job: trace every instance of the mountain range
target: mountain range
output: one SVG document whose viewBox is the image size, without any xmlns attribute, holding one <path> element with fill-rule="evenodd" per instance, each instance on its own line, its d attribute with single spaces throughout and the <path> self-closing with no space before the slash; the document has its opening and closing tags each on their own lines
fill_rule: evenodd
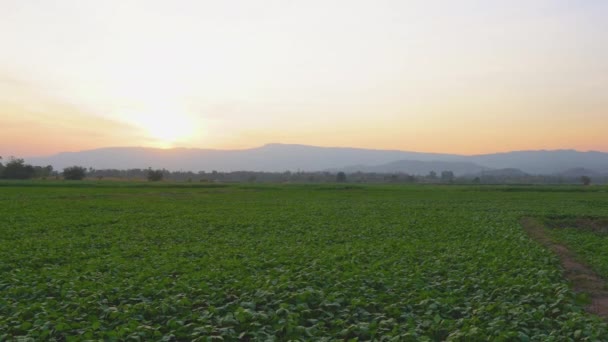
<svg viewBox="0 0 608 342">
<path fill-rule="evenodd" d="M 27 162 L 36 165 L 51 165 L 56 169 L 76 165 L 100 169 L 163 168 L 174 171 L 265 171 L 271 172 L 294 171 L 329 171 L 393 173 L 398 172 L 420 175 L 447 170 L 453 171 L 457 176 L 497 172 L 506 168 L 508 173 L 547 174 L 556 174 L 567 173 L 571 175 L 583 174 L 596 175 L 608 175 L 608 153 L 594 151 L 584 152 L 572 150 L 551 150 L 517 151 L 503 153 L 472 155 L 464 155 L 414 152 L 394 150 L 382 150 L 336 147 L 323 147 L 274 143 L 255 148 L 238 150 L 223 150 L 184 148 L 164 149 L 141 147 L 119 147 L 105 148 L 75 152 L 65 152 L 45 157 L 26 158 Z"/>
</svg>

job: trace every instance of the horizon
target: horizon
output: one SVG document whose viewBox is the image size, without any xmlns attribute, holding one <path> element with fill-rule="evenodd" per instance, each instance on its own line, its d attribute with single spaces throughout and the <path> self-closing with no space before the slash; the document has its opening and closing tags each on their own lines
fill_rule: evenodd
<svg viewBox="0 0 608 342">
<path fill-rule="evenodd" d="M 467 154 L 436 152 L 430 152 L 409 150 L 393 149 L 370 148 L 353 146 L 326 146 L 312 145 L 297 143 L 290 143 L 270 142 L 265 144 L 250 147 L 236 148 L 231 149 L 213 148 L 189 147 L 178 146 L 172 147 L 134 146 L 107 146 L 88 149 L 67 151 L 61 151 L 44 155 L 40 155 L 18 156 L 9 154 L 5 155 L 0 155 L 3 159 L 7 159 L 11 157 L 29 159 L 47 158 L 66 153 L 80 153 L 99 150 L 120 149 L 146 149 L 166 151 L 169 152 L 173 150 L 198 150 L 221 151 L 246 151 L 259 149 L 274 145 L 287 146 L 294 146 L 327 149 L 349 149 L 375 151 L 388 151 L 403 152 L 425 154 L 450 155 L 469 157 L 484 155 L 490 155 L 505 154 L 523 152 L 566 152 L 589 153 L 604 153 L 608 154 L 608 152 L 595 150 L 582 150 L 571 148 L 545 149 L 513 150 L 474 154 Z"/>
<path fill-rule="evenodd" d="M 608 153 L 597 151 L 578 151 L 573 149 L 512 151 L 488 154 L 466 155 L 427 153 L 415 151 L 328 147 L 294 144 L 269 143 L 262 146 L 246 149 L 217 149 L 177 148 L 165 149 L 150 147 L 112 147 L 24 158 L 25 162 L 35 165 L 51 165 L 58 170 L 72 166 L 82 166 L 98 170 L 111 169 L 136 169 L 149 168 L 176 171 L 216 170 L 221 172 L 248 171 L 252 172 L 317 171 L 337 170 L 387 173 L 396 172 L 419 175 L 434 171 L 452 171 L 458 176 L 475 174 L 485 170 L 515 170 L 532 175 L 566 175 L 570 177 L 572 173 L 581 173 L 608 176 Z"/>
<path fill-rule="evenodd" d="M 608 140 L 604 131 L 608 124 L 608 20 L 608 3 L 594 0 L 576 2 L 540 0 L 533 3 L 524 0 L 487 2 L 472 0 L 455 3 L 412 1 L 259 2 L 144 1 L 89 3 L 70 0 L 35 3 L 11 0 L 0 3 L 0 150 L 0 156 L 35 157 L 118 146 L 228 150 L 257 148 L 273 141 L 289 144 L 461 155 L 465 156 L 533 150 L 568 150 L 608 152 Z"/>
</svg>

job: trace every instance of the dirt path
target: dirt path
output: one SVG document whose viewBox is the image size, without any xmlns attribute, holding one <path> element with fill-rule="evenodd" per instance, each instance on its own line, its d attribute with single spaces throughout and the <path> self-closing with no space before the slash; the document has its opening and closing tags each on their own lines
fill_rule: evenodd
<svg viewBox="0 0 608 342">
<path fill-rule="evenodd" d="M 532 218 L 524 218 L 521 222 L 528 235 L 557 254 L 564 269 L 564 276 L 571 282 L 575 292 L 583 292 L 588 294 L 591 300 L 590 304 L 586 307 L 587 311 L 608 320 L 608 290 L 606 290 L 606 282 L 589 267 L 581 263 L 576 260 L 573 253 L 564 245 L 555 242 L 548 236 L 542 223 Z"/>
</svg>

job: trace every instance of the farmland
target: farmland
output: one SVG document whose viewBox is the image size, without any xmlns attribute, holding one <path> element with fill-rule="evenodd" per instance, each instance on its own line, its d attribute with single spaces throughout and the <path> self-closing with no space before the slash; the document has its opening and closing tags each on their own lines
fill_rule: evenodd
<svg viewBox="0 0 608 342">
<path fill-rule="evenodd" d="M 0 341 L 24 335 L 35 340 L 129 339 L 140 340 L 381 340 L 533 340 L 552 341 L 596 339 L 608 335 L 607 323 L 583 310 L 586 296 L 574 293 L 563 277 L 557 256 L 528 237 L 520 225 L 521 217 L 608 216 L 607 187 L 376 186 L 342 185 L 252 185 L 111 183 L 0 182 Z M 593 243 L 567 230 L 561 230 L 559 238 L 587 245 Z M 595 263 L 606 276 L 608 256 Z"/>
<path fill-rule="evenodd" d="M 581 218 L 565 217 L 566 218 L 549 219 L 548 226 L 553 229 L 548 230 L 554 241 L 560 242 L 569 246 L 570 250 L 578 256 L 580 260 L 591 266 L 602 278 L 608 279 L 608 220 L 604 218 L 585 217 Z"/>
</svg>

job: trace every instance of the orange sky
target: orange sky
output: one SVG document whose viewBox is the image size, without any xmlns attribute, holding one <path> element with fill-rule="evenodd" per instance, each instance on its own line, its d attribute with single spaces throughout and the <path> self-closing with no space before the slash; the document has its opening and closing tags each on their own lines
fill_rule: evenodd
<svg viewBox="0 0 608 342">
<path fill-rule="evenodd" d="M 179 1 L 47 1 L 39 3 L 10 0 L 0 4 L 0 156 L 33 156 L 111 146 L 193 147 L 208 148 L 249 148 L 272 142 L 470 154 L 515 150 L 567 148 L 608 151 L 608 25 L 608 2 L 551 0 L 527 1 L 323 1 Z"/>
</svg>

